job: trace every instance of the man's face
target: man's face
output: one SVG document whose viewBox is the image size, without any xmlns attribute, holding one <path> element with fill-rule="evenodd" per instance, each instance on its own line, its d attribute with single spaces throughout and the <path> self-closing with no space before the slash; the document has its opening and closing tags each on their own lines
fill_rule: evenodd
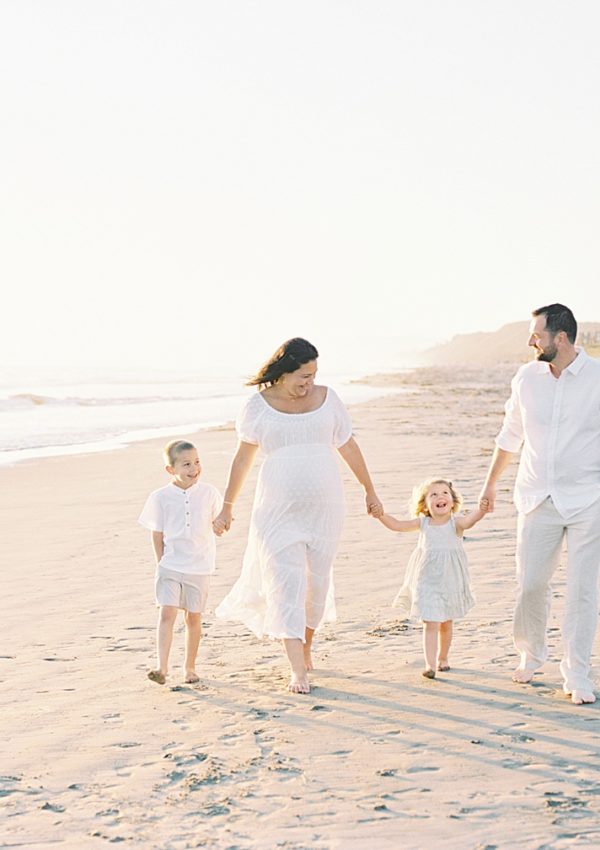
<svg viewBox="0 0 600 850">
<path fill-rule="evenodd" d="M 553 362 L 558 352 L 555 342 L 555 335 L 550 332 L 546 329 L 546 318 L 543 314 L 533 318 L 530 324 L 528 345 L 536 350 L 536 359 L 543 362 Z"/>
</svg>

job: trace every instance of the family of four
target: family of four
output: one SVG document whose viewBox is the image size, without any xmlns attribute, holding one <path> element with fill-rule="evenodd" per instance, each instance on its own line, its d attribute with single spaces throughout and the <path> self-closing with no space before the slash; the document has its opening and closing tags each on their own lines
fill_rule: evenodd
<svg viewBox="0 0 600 850">
<path fill-rule="evenodd" d="M 518 589 L 514 618 L 514 642 L 521 658 L 512 679 L 526 684 L 547 658 L 547 620 L 551 599 L 550 582 L 566 538 L 568 554 L 561 671 L 564 691 L 576 705 L 595 701 L 589 666 L 598 613 L 597 585 L 600 562 L 600 363 L 575 346 L 578 326 L 570 309 L 559 303 L 533 310 L 528 344 L 535 350 L 535 360 L 522 366 L 514 377 L 504 419 L 476 510 L 460 515 L 461 499 L 450 480 L 435 477 L 414 488 L 412 519 L 398 519 L 386 514 L 375 490 L 344 405 L 332 389 L 315 383 L 318 350 L 301 337 L 285 342 L 249 382 L 259 390 L 246 401 L 236 423 L 238 443 L 223 498 L 215 487 L 200 481 L 201 467 L 196 447 L 185 441 L 172 441 L 165 449 L 165 463 L 172 482 L 150 495 L 139 520 L 150 532 L 157 565 L 156 581 L 158 665 L 147 676 L 162 685 L 166 680 L 174 624 L 179 608 L 185 611 L 185 682 L 198 682 L 195 665 L 209 581 L 215 565 L 215 538 L 231 528 L 234 506 L 259 449 L 263 455 L 240 578 L 216 610 L 216 616 L 244 623 L 254 634 L 282 640 L 290 667 L 289 691 L 308 694 L 312 638 L 321 623 L 335 619 L 332 567 L 342 528 L 345 504 L 336 453 L 340 454 L 364 490 L 366 512 L 394 532 L 419 532 L 395 605 L 423 622 L 424 677 L 448 670 L 453 620 L 462 617 L 473 604 L 462 534 L 494 509 L 497 482 L 513 456 L 521 451 L 515 490 L 518 524 L 516 551 Z"/>
</svg>

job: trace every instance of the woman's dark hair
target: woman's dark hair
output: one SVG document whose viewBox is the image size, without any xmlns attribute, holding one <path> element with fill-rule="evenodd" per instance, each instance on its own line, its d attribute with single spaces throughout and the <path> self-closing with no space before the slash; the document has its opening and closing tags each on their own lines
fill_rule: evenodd
<svg viewBox="0 0 600 850">
<path fill-rule="evenodd" d="M 247 386 L 273 385 L 282 375 L 294 372 L 303 365 L 318 358 L 318 350 L 309 342 L 302 338 L 292 338 L 282 344 L 256 374 L 247 382 Z"/>
<path fill-rule="evenodd" d="M 554 337 L 559 331 L 564 331 L 571 344 L 575 343 L 577 335 L 577 323 L 571 310 L 567 307 L 559 303 L 555 303 L 537 309 L 532 312 L 532 316 L 536 317 L 544 314 L 546 321 L 546 328 Z"/>
</svg>

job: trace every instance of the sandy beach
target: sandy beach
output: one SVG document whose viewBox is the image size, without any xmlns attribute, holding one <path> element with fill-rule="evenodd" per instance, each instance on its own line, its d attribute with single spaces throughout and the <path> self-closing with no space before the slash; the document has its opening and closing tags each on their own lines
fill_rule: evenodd
<svg viewBox="0 0 600 850">
<path fill-rule="evenodd" d="M 574 708 L 561 692 L 558 664 L 564 576 L 561 568 L 555 577 L 550 660 L 530 685 L 514 685 L 509 677 L 517 661 L 511 638 L 514 574 L 515 513 L 511 500 L 513 471 L 504 478 L 497 510 L 469 532 L 466 544 L 477 605 L 456 628 L 450 672 L 423 680 L 420 624 L 399 621 L 390 606 L 416 538 L 396 535 L 365 515 L 359 488 L 346 470 L 347 518 L 335 570 L 338 621 L 318 633 L 311 695 L 295 696 L 286 693 L 287 672 L 279 644 L 257 640 L 241 626 L 216 620 L 213 611 L 239 574 L 256 476 L 255 468 L 238 503 L 233 531 L 218 542 L 218 571 L 213 581 L 200 654 L 200 685 L 183 685 L 180 669 L 183 651 L 181 623 L 177 626 L 170 679 L 164 688 L 147 681 L 145 672 L 154 661 L 153 565 L 147 533 L 135 522 L 148 493 L 168 480 L 160 462 L 163 439 L 135 444 L 116 452 L 37 460 L 0 470 L 3 529 L 3 627 L 0 653 L 1 705 L 0 848 L 99 848 L 112 844 L 143 848 L 333 850 L 355 848 L 422 850 L 438 843 L 457 850 L 553 850 L 600 846 L 600 704 Z M 355 432 L 387 510 L 403 516 L 413 484 L 433 474 L 448 475 L 463 493 L 467 507 L 474 506 L 501 419 L 511 372 L 430 370 L 416 393 L 406 377 L 404 392 L 351 408 Z M 223 489 L 236 437 L 232 427 L 187 436 L 198 444 L 206 480 Z M 598 682 L 598 637 L 593 658 Z"/>
</svg>

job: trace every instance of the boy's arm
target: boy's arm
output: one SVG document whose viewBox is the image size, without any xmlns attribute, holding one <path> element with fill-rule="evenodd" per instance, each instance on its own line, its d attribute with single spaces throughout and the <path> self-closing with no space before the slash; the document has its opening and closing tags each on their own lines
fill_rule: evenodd
<svg viewBox="0 0 600 850">
<path fill-rule="evenodd" d="M 378 518 L 381 523 L 390 530 L 397 532 L 403 532 L 418 531 L 420 528 L 420 522 L 419 518 L 416 518 L 408 520 L 399 520 L 388 514 L 384 514 Z"/>
<path fill-rule="evenodd" d="M 163 532 L 155 531 L 151 531 L 151 542 L 154 553 L 155 554 L 156 564 L 158 564 L 162 558 L 164 553 L 164 536 Z"/>
<path fill-rule="evenodd" d="M 478 522 L 489 512 L 489 508 L 485 509 L 478 508 L 469 512 L 467 515 L 456 518 L 455 523 L 458 530 L 462 532 L 474 526 Z"/>
</svg>

